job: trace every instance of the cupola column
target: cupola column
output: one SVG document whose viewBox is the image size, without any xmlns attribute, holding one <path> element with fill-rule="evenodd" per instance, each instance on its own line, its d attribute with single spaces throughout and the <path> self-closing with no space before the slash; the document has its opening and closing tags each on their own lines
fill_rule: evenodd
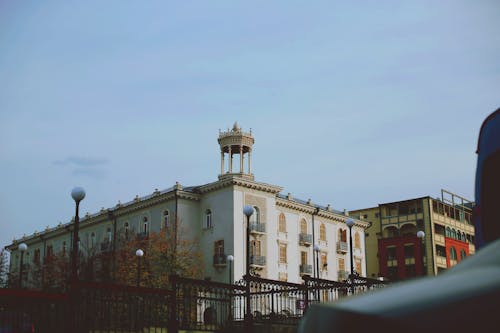
<svg viewBox="0 0 500 333">
<path fill-rule="evenodd" d="M 248 154 L 248 174 L 251 175 L 251 157 L 252 151 L 253 150 L 249 149 Z"/>
<path fill-rule="evenodd" d="M 221 150 L 221 175 L 224 174 L 224 161 L 225 163 L 224 159 L 225 161 L 224 155 L 225 155 L 223 150 Z"/>
<path fill-rule="evenodd" d="M 221 156 L 221 173 L 218 178 L 221 179 L 228 177 L 240 177 L 251 180 L 254 178 L 251 172 L 251 153 L 254 140 L 251 130 L 248 132 L 243 131 L 236 122 L 232 129 L 222 132 L 219 129 L 219 135 L 218 142 L 220 146 Z M 239 155 L 239 170 L 236 164 L 233 172 L 233 159 L 234 155 Z M 248 173 L 245 172 L 245 154 L 248 154 Z M 225 155 L 228 154 L 228 162 L 225 161 Z M 227 164 L 227 171 L 226 168 L 226 162 Z"/>
<path fill-rule="evenodd" d="M 243 147 L 241 144 L 239 147 L 240 163 L 240 172 L 242 175 L 244 168 L 244 160 Z"/>
</svg>

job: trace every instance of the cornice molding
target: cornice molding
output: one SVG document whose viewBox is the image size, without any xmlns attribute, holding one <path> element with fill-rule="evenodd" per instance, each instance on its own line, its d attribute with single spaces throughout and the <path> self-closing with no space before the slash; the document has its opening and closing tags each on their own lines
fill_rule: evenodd
<svg viewBox="0 0 500 333">
<path fill-rule="evenodd" d="M 349 216 L 342 215 L 323 209 L 319 209 L 314 206 L 301 203 L 291 200 L 276 197 L 276 206 L 282 207 L 294 210 L 324 218 L 335 221 L 336 222 L 345 223 Z M 365 229 L 370 226 L 370 222 L 354 219 L 355 223 L 355 226 L 364 228 Z"/>
<path fill-rule="evenodd" d="M 274 185 L 258 182 L 253 181 L 235 176 L 230 176 L 228 177 L 224 177 L 218 181 L 197 187 L 197 191 L 203 194 L 215 191 L 224 188 L 232 186 L 237 186 L 250 189 L 269 193 L 276 194 L 282 191 L 282 187 Z"/>
</svg>

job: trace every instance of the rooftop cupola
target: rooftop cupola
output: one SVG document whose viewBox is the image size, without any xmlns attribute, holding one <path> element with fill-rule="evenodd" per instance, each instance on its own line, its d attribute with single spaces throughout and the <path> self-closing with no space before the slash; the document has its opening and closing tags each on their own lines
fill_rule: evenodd
<svg viewBox="0 0 500 333">
<path fill-rule="evenodd" d="M 235 121 L 232 129 L 224 132 L 219 130 L 218 142 L 220 146 L 221 156 L 221 173 L 219 176 L 220 179 L 227 175 L 230 176 L 237 176 L 253 180 L 253 175 L 251 172 L 251 156 L 254 139 L 251 132 L 244 132 Z M 233 163 L 234 155 L 238 155 L 239 159 L 239 172 L 233 172 Z M 245 154 L 247 157 L 247 172 L 244 171 L 245 161 Z M 226 169 L 226 164 L 225 159 L 226 153 L 228 157 L 227 170 Z"/>
</svg>

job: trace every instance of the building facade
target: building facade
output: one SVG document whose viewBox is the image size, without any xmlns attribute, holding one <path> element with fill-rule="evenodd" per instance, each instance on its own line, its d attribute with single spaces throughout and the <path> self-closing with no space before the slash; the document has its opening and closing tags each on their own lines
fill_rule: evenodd
<svg viewBox="0 0 500 333">
<path fill-rule="evenodd" d="M 255 181 L 251 166 L 254 138 L 251 132 L 245 132 L 236 123 L 231 130 L 219 133 L 218 141 L 220 148 L 220 174 L 217 181 L 205 185 L 185 187 L 178 183 L 163 191 L 155 190 L 152 194 L 134 199 L 80 218 L 80 242 L 84 242 L 84 248 L 100 251 L 112 251 L 115 240 L 123 233 L 133 232 L 141 237 L 175 224 L 176 237 L 197 240 L 203 254 L 204 274 L 206 278 L 216 281 L 226 282 L 240 280 L 246 271 L 246 217 L 243 213 L 243 206 L 250 205 L 254 208 L 254 213 L 250 218 L 250 262 L 253 273 L 265 278 L 301 283 L 303 274 L 331 280 L 345 280 L 351 267 L 349 248 L 348 228 L 346 222 L 350 217 L 345 213 L 332 209 L 330 205 L 322 206 L 295 198 L 291 194 L 283 195 L 281 187 Z M 19 268 L 20 254 L 16 246 L 22 242 L 28 245 L 23 262 L 40 261 L 49 254 L 57 252 L 69 253 L 71 248 L 72 223 L 70 222 L 15 240 L 8 248 L 11 252 L 11 272 Z M 365 230 L 370 224 L 366 221 L 354 218 L 353 235 L 353 267 L 358 274 L 366 277 L 365 242 Z M 231 277 L 227 260 L 228 254 L 233 256 Z"/>
<path fill-rule="evenodd" d="M 367 263 L 367 273 L 369 277 L 385 277 L 391 280 L 400 280 L 425 275 L 435 275 L 455 265 L 466 257 L 475 252 L 474 241 L 474 228 L 472 220 L 472 202 L 453 193 L 441 190 L 441 198 L 435 199 L 429 196 L 401 201 L 381 204 L 376 207 L 351 211 L 349 215 L 356 216 L 362 220 L 368 221 L 372 224 L 366 231 Z M 423 232 L 421 239 L 417 235 L 419 231 Z"/>
</svg>

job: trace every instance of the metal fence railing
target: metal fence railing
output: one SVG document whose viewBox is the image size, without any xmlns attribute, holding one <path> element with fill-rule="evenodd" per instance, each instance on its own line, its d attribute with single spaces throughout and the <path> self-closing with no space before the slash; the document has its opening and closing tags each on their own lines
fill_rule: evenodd
<svg viewBox="0 0 500 333">
<path fill-rule="evenodd" d="M 312 278 L 306 275 L 302 284 L 271 280 L 253 276 L 246 276 L 235 284 L 230 284 L 173 276 L 169 277 L 169 287 L 165 289 L 148 288 L 89 282 L 73 283 L 66 294 L 53 294 L 23 289 L 0 289 L 0 328 L 11 327 L 29 332 L 83 332 L 87 333 L 108 332 L 176 332 L 180 330 L 193 331 L 220 331 L 232 325 L 261 325 L 267 323 L 275 325 L 296 325 L 311 304 L 335 301 L 343 297 L 384 287 L 388 282 L 351 275 L 347 281 L 341 282 Z"/>
</svg>

